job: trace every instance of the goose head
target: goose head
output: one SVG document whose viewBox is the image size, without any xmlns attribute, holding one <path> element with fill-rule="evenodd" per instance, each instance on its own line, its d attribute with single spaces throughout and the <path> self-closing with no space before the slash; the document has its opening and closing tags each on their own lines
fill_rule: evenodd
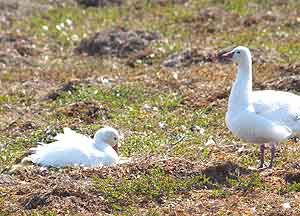
<svg viewBox="0 0 300 216">
<path fill-rule="evenodd" d="M 249 63 L 251 60 L 251 55 L 250 50 L 246 47 L 242 46 L 238 46 L 236 47 L 230 51 L 229 52 L 221 53 L 219 57 L 221 61 L 229 61 L 227 60 L 234 62 L 238 64 Z"/>
<path fill-rule="evenodd" d="M 121 137 L 118 131 L 115 129 L 111 127 L 106 126 L 100 129 L 96 132 L 94 137 L 95 143 L 96 146 L 101 144 L 104 143 L 111 145 L 113 149 L 117 152 L 118 152 L 118 143 Z"/>
</svg>

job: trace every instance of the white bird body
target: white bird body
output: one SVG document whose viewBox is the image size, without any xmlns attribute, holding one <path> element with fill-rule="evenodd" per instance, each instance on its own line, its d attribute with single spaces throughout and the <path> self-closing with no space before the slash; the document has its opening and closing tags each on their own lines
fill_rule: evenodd
<svg viewBox="0 0 300 216">
<path fill-rule="evenodd" d="M 82 166 L 95 167 L 100 166 L 111 165 L 115 164 L 119 162 L 119 158 L 117 152 L 113 149 L 111 145 L 102 141 L 98 142 L 93 139 L 75 132 L 68 128 L 64 128 L 64 133 L 59 134 L 55 137 L 56 141 L 52 143 L 48 144 L 43 144 L 39 145 L 34 149 L 35 153 L 30 155 L 30 159 L 35 163 L 44 166 L 60 167 L 73 166 Z"/>
<path fill-rule="evenodd" d="M 224 54 L 224 57 L 230 56 L 233 60 L 238 63 L 238 68 L 237 77 L 231 90 L 225 122 L 227 126 L 232 133 L 246 142 L 253 143 L 262 144 L 261 148 L 264 148 L 264 144 L 271 144 L 275 152 L 275 144 L 276 144 L 288 138 L 292 135 L 300 135 L 300 96 L 287 92 L 270 90 L 256 91 L 252 91 L 252 68 L 251 55 L 248 48 L 239 46 L 228 53 Z M 272 158 L 270 166 L 271 168 L 273 159 Z"/>
<path fill-rule="evenodd" d="M 254 103 L 255 111 L 266 118 L 270 119 L 273 121 L 286 126 L 293 132 L 293 135 L 298 136 L 300 135 L 300 96 L 288 92 L 278 91 L 267 90 L 263 91 L 257 91 L 253 92 Z"/>
</svg>

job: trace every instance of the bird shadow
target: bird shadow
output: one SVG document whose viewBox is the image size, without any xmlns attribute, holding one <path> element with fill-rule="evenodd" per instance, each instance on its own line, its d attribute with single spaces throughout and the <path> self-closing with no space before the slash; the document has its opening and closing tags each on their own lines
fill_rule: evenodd
<svg viewBox="0 0 300 216">
<path fill-rule="evenodd" d="M 238 177 L 256 172 L 258 172 L 247 168 L 245 168 L 229 161 L 224 161 L 226 162 L 220 162 L 220 163 L 209 166 L 202 170 L 202 173 L 208 177 L 215 183 L 221 184 L 224 185 L 230 185 L 229 181 L 231 180 L 229 179 L 238 179 Z"/>
<path fill-rule="evenodd" d="M 299 171 L 298 173 L 294 173 L 288 172 L 290 173 L 286 173 L 284 177 L 285 181 L 288 183 L 300 183 L 300 175 Z"/>
</svg>

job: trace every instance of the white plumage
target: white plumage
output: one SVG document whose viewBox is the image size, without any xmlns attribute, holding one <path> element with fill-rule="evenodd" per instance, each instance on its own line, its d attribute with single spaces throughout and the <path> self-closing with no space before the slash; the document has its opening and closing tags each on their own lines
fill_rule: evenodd
<svg viewBox="0 0 300 216">
<path fill-rule="evenodd" d="M 93 167 L 107 165 L 112 165 L 118 163 L 119 159 L 116 148 L 118 144 L 118 141 L 120 136 L 117 130 L 113 128 L 109 127 L 104 127 L 97 131 L 93 139 L 84 135 L 77 133 L 69 128 L 64 128 L 64 133 L 58 134 L 55 138 L 55 142 L 48 144 L 43 144 L 39 145 L 35 148 L 33 148 L 34 154 L 29 156 L 30 160 L 35 163 L 44 166 L 60 167 L 73 166 L 84 166 Z"/>
<path fill-rule="evenodd" d="M 238 46 L 231 51 L 221 55 L 221 58 L 229 59 L 237 63 L 238 65 L 237 77 L 231 90 L 228 106 L 228 110 L 226 114 L 226 124 L 230 131 L 238 137 L 248 142 L 260 144 L 261 158 L 260 168 L 263 168 L 264 164 L 264 154 L 265 144 L 271 144 L 271 162 L 269 167 L 272 168 L 276 144 L 288 138 L 292 135 L 300 135 L 300 96 L 287 92 L 270 90 L 256 91 L 252 91 L 252 65 L 251 54 L 248 48 L 242 46 Z"/>
</svg>

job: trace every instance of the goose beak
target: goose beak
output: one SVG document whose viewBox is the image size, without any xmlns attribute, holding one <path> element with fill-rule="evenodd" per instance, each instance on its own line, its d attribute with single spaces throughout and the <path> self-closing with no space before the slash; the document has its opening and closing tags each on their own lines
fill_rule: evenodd
<svg viewBox="0 0 300 216">
<path fill-rule="evenodd" d="M 232 59 L 234 54 L 234 52 L 226 52 L 228 53 L 221 54 L 220 57 L 221 60 L 227 60 L 227 61 Z"/>
<path fill-rule="evenodd" d="M 112 147 L 118 154 L 118 144 L 117 144 Z"/>
<path fill-rule="evenodd" d="M 234 56 L 234 51 L 233 51 L 236 46 L 231 46 L 226 48 L 225 48 L 220 51 L 217 55 L 218 61 L 221 63 L 230 63 L 232 62 L 233 54 Z"/>
<path fill-rule="evenodd" d="M 219 54 L 218 59 L 220 63 L 226 63 L 224 64 L 228 63 L 231 63 L 232 61 L 232 57 L 233 59 L 234 52 L 225 52 L 227 53 L 223 53 Z"/>
</svg>

